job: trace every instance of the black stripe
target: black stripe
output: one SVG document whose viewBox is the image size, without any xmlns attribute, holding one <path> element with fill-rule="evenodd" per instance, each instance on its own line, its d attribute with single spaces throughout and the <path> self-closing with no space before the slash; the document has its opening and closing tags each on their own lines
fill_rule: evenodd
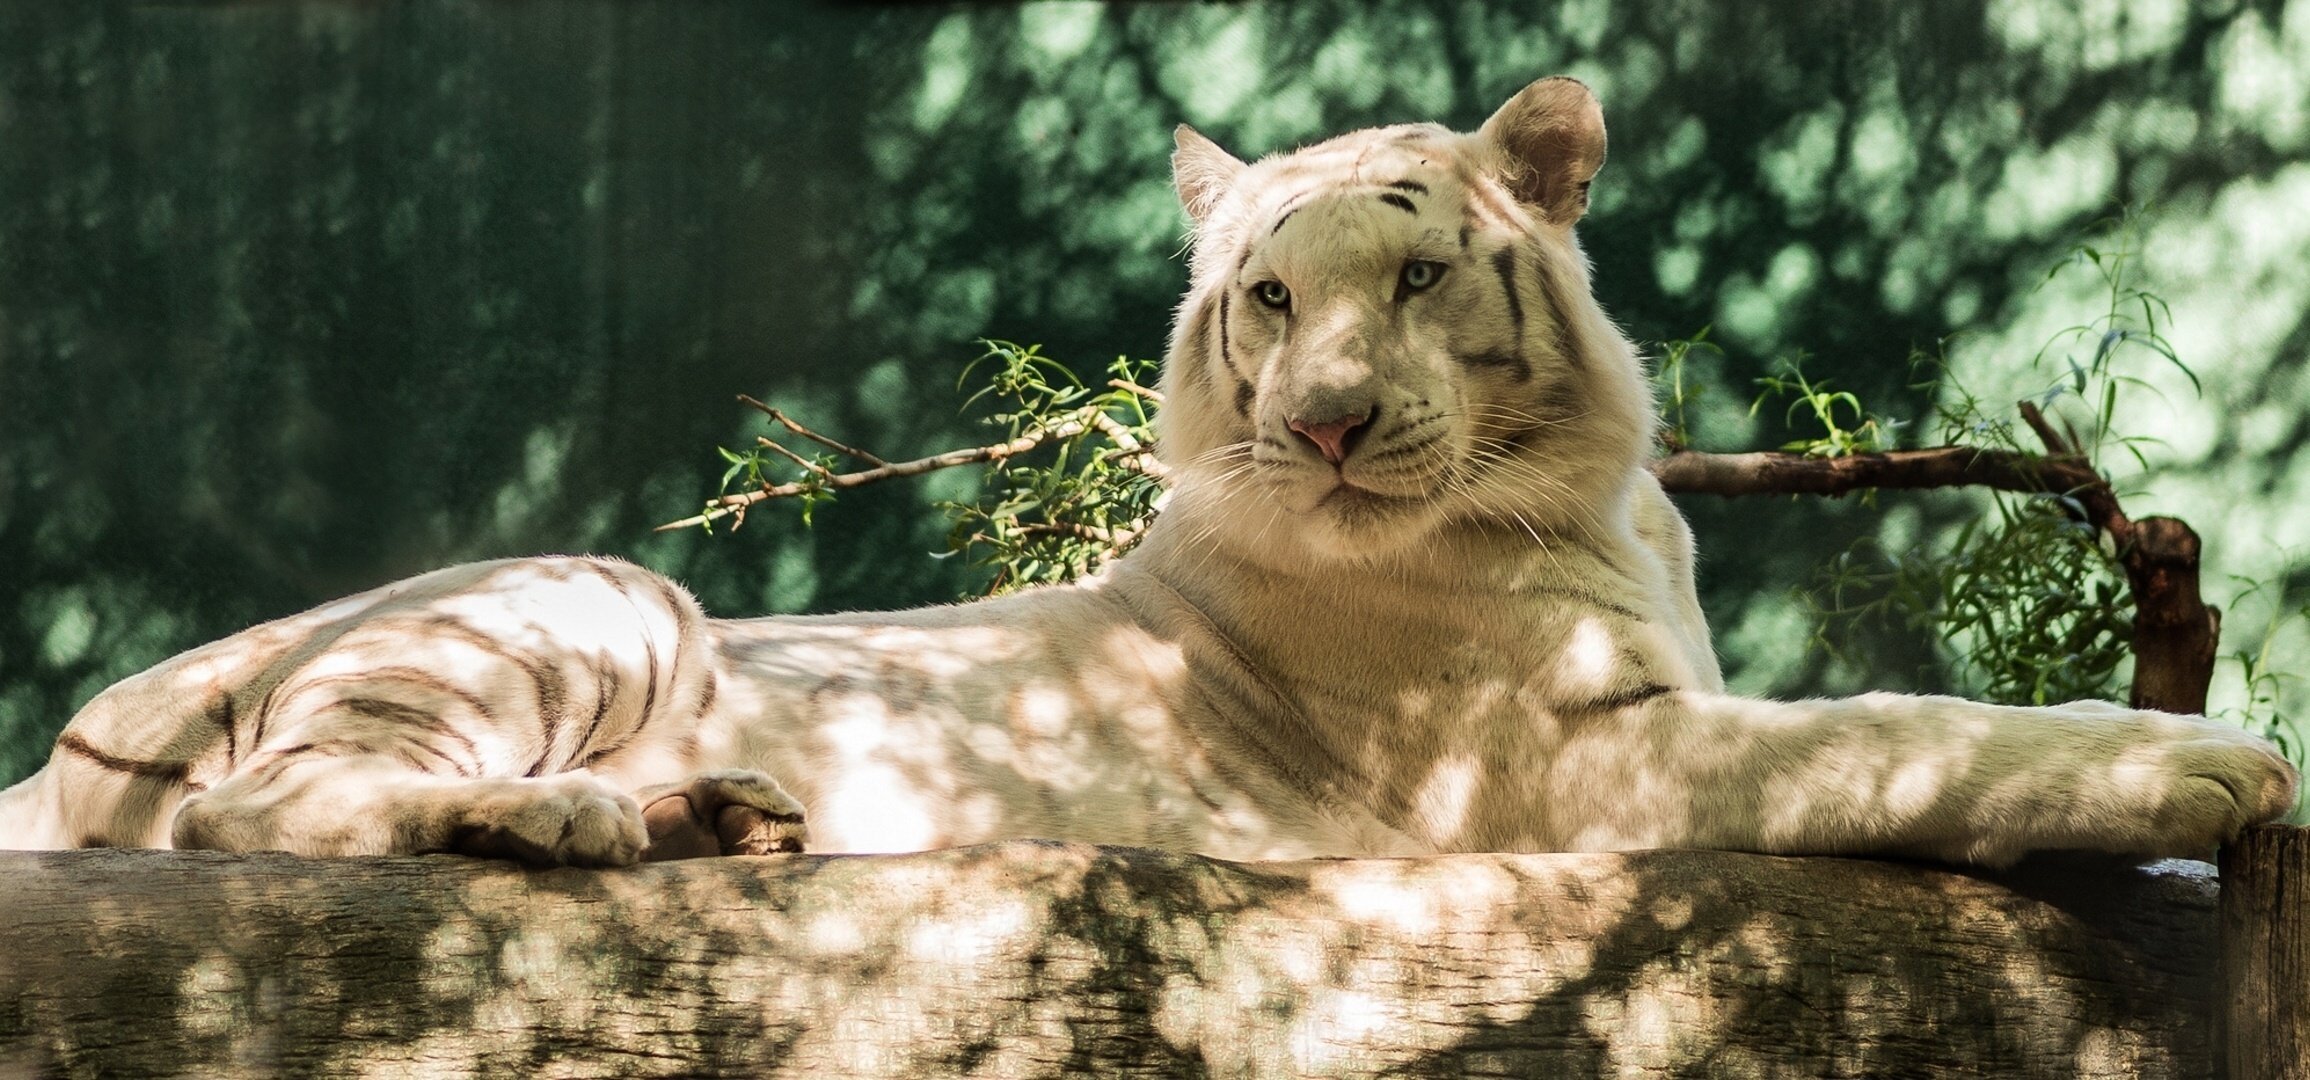
<svg viewBox="0 0 2310 1080">
<path fill-rule="evenodd" d="M 1250 419 L 1252 405 L 1254 401 L 1256 392 L 1254 386 L 1247 380 L 1238 380 L 1235 396 L 1235 403 L 1237 411 L 1246 420 Z"/>
<path fill-rule="evenodd" d="M 563 721 L 568 711 L 567 681 L 556 668 L 517 661 L 532 680 L 538 701 L 539 737 L 542 748 L 540 757 L 528 775 L 541 775 L 558 748 Z"/>
<path fill-rule="evenodd" d="M 1463 252 L 1468 248 L 1472 232 L 1472 227 L 1464 222 L 1459 231 L 1459 246 Z"/>
<path fill-rule="evenodd" d="M 1674 688 L 1650 682 L 1641 685 L 1609 693 L 1590 700 L 1565 707 L 1564 711 L 1572 713 L 1584 713 L 1614 711 L 1639 705 L 1674 692 Z"/>
<path fill-rule="evenodd" d="M 1585 366 L 1584 359 L 1575 344 L 1571 322 L 1567 314 L 1570 309 L 1563 301 L 1563 297 L 1547 267 L 1543 266 L 1538 277 L 1544 300 L 1551 307 L 1554 320 L 1554 339 L 1557 349 L 1567 364 L 1577 369 Z"/>
<path fill-rule="evenodd" d="M 710 671 L 706 674 L 700 702 L 697 708 L 697 716 L 703 718 L 709 714 L 718 697 L 718 678 Z"/>
<path fill-rule="evenodd" d="M 1511 248 L 1502 248 L 1493 253 L 1491 261 L 1501 282 L 1519 345 L 1523 337 L 1525 317 L 1515 278 L 1515 251 Z"/>
<path fill-rule="evenodd" d="M 1471 354 L 1455 354 L 1455 360 L 1469 367 L 1493 367 L 1510 369 L 1519 382 L 1528 381 L 1532 374 L 1528 363 L 1521 355 L 1512 353 L 1487 352 Z"/>
<path fill-rule="evenodd" d="M 289 696 L 292 701 L 312 689 L 340 683 L 363 683 L 380 679 L 390 679 L 424 689 L 462 702 L 483 720 L 493 725 L 497 723 L 497 713 L 479 697 L 425 669 L 405 666 L 387 666 L 367 670 L 310 679 Z M 360 700 L 382 700 L 364 698 Z"/>
<path fill-rule="evenodd" d="M 265 768 L 275 774 L 301 757 L 371 757 L 388 756 L 417 771 L 430 774 L 435 772 L 416 751 L 436 759 L 462 777 L 475 776 L 475 772 L 440 749 L 422 740 L 396 739 L 382 746 L 347 737 L 300 744 L 273 752 Z"/>
<path fill-rule="evenodd" d="M 584 734 L 573 749 L 573 753 L 586 754 L 593 746 L 600 729 L 614 702 L 617 678 L 615 671 L 597 667 L 594 673 L 597 683 L 597 705 L 586 727 Z"/>
<path fill-rule="evenodd" d="M 338 705 L 347 710 L 370 718 L 405 724 L 422 729 L 429 734 L 439 735 L 456 741 L 470 757 L 476 773 L 482 769 L 483 758 L 474 742 L 448 722 L 426 710 L 386 699 L 361 697 L 340 699 Z M 447 761 L 452 760 L 436 748 L 425 745 Z"/>
<path fill-rule="evenodd" d="M 1282 209 L 1276 222 L 1270 231 L 1270 237 L 1277 233 L 1294 212 L 1312 197 L 1312 193 L 1304 193 L 1289 200 Z M 1250 253 L 1247 248 L 1244 258 L 1238 265 L 1238 272 L 1246 264 Z"/>
<path fill-rule="evenodd" d="M 1218 323 L 1221 358 L 1224 364 L 1231 373 L 1235 371 L 1232 361 L 1228 325 L 1229 321 L 1231 292 L 1222 290 Z"/>
<path fill-rule="evenodd" d="M 76 733 L 66 732 L 56 740 L 55 749 L 72 753 L 112 771 L 176 782 L 182 782 L 190 763 L 180 762 L 171 763 L 146 761 L 119 757 L 98 749 Z"/>
<path fill-rule="evenodd" d="M 238 759 L 237 736 L 237 716 L 233 697 L 230 691 L 221 694 L 212 712 L 212 721 L 223 729 L 227 737 L 226 756 L 226 765 L 229 770 Z"/>
<path fill-rule="evenodd" d="M 1429 189 L 1423 183 L 1406 179 L 1393 182 L 1387 185 L 1392 188 L 1423 195 L 1429 194 Z"/>
<path fill-rule="evenodd" d="M 1185 367 L 1179 373 L 1188 383 L 1200 383 L 1210 377 L 1206 367 L 1208 360 L 1208 344 L 1206 340 L 1212 316 L 1212 307 L 1207 305 L 1197 305 L 1179 334 L 1180 344 L 1185 353 L 1182 359 Z"/>
<path fill-rule="evenodd" d="M 1402 195 L 1391 192 L 1379 194 L 1380 201 L 1409 213 L 1418 214 L 1418 208 L 1410 199 Z"/>
<path fill-rule="evenodd" d="M 641 712 L 637 720 L 637 724 L 646 726 L 652 720 L 658 688 L 659 662 L 658 654 L 653 642 L 645 638 L 643 645 L 647 670 L 646 677 L 645 697 Z"/>
</svg>

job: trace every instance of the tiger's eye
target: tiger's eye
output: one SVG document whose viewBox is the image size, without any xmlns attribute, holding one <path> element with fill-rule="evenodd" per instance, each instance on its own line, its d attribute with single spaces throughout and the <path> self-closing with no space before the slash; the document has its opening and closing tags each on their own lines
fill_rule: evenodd
<svg viewBox="0 0 2310 1080">
<path fill-rule="evenodd" d="M 1284 309 L 1288 307 L 1290 302 L 1290 290 L 1280 282 L 1271 280 L 1259 283 L 1254 290 L 1256 298 L 1263 304 L 1271 308 Z"/>
<path fill-rule="evenodd" d="M 1436 262 L 1421 260 L 1414 260 L 1406 263 L 1401 273 L 1401 283 L 1407 290 L 1418 291 L 1430 288 L 1440 280 L 1446 267 Z"/>
</svg>

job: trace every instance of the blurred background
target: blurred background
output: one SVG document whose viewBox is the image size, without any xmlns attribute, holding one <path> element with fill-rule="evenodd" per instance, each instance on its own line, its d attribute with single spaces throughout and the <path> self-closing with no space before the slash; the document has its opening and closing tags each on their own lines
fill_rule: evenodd
<svg viewBox="0 0 2310 1080">
<path fill-rule="evenodd" d="M 189 646 L 337 595 L 459 560 L 544 552 L 619 553 L 678 578 L 724 615 L 918 604 L 971 590 L 932 501 L 971 494 L 961 473 L 847 493 L 809 528 L 771 507 L 734 536 L 650 529 L 695 511 L 760 419 L 732 401 L 749 392 L 888 457 L 978 441 L 955 381 L 982 336 L 1037 343 L 1090 375 L 1116 356 L 1157 357 L 1184 274 L 1166 162 L 1172 125 L 1185 120 L 1247 157 L 1367 124 L 1432 119 L 1466 129 L 1537 75 L 1576 74 L 1604 99 L 1613 149 L 1583 230 L 1602 301 L 1634 339 L 1653 344 L 1710 328 L 1692 433 L 1702 449 L 1771 448 L 1787 439 L 1778 405 L 1751 411 L 1755 378 L 1785 356 L 1929 437 L 1934 393 L 1912 387 L 1911 350 L 1940 351 L 1974 391 L 2009 402 L 2058 378 L 2045 343 L 2107 308 L 2093 274 L 2047 274 L 2122 206 L 2141 213 L 2137 263 L 2173 313 L 2165 334 L 2204 384 L 2146 365 L 2117 427 L 2162 440 L 2114 464 L 2130 512 L 2179 514 L 2207 536 L 2207 599 L 2228 608 L 2224 653 L 2262 650 L 2263 670 L 2310 674 L 2310 381 L 2310 4 L 2131 0 L 1668 2 L 826 3 L 0 1 L 0 782 L 29 773 L 73 710 L 107 683 Z M 1928 542 L 1979 504 L 1948 494 L 1856 500 L 1693 500 L 1706 602 L 1736 687 L 1779 695 L 1942 685 L 1930 642 L 1890 626 L 1835 658 L 1815 645 L 1799 587 L 1860 536 L 1899 550 Z M 2215 711 L 2246 707 L 2236 659 L 2216 676 Z M 2300 711 L 2302 687 L 2281 681 L 2272 708 Z"/>
</svg>

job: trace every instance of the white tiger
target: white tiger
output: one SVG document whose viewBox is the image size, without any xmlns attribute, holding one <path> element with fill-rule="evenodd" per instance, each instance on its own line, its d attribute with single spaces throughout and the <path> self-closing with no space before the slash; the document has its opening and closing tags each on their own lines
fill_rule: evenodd
<svg viewBox="0 0 2310 1080">
<path fill-rule="evenodd" d="M 1470 136 L 1423 124 L 1362 131 L 1248 166 L 1181 126 L 1173 172 L 1196 238 L 1163 381 L 1162 450 L 1178 476 L 1168 506 L 1137 549 L 1087 581 L 976 603 L 888 614 L 713 621 L 667 579 L 612 559 L 540 558 L 454 567 L 366 593 L 193 650 L 103 692 L 73 719 L 44 769 L 0 796 L 0 842 L 25 847 L 130 844 L 337 855 L 456 851 L 550 863 L 614 866 L 653 856 L 799 848 L 830 851 L 897 851 L 1021 836 L 1164 847 L 1239 859 L 1691 846 L 1782 853 L 1900 853 L 1995 864 L 2047 847 L 2193 856 L 2292 805 L 2296 774 L 2264 741 L 2203 719 L 2082 704 L 2032 710 L 1897 694 L 1776 704 L 1726 695 L 1694 593 L 1688 530 L 1644 467 L 1657 424 L 1637 355 L 1593 300 L 1574 228 L 1606 149 L 1601 109 L 1579 82 L 1549 78 L 1524 89 Z"/>
</svg>

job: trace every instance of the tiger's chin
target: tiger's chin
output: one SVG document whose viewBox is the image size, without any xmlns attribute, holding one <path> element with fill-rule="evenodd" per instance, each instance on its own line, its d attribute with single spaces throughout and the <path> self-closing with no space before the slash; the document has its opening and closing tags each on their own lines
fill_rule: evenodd
<svg viewBox="0 0 2310 1080">
<path fill-rule="evenodd" d="M 1428 493 L 1396 494 L 1335 479 L 1279 497 L 1297 555 L 1328 561 L 1366 562 L 1411 548 L 1443 521 L 1442 509 Z"/>
</svg>

